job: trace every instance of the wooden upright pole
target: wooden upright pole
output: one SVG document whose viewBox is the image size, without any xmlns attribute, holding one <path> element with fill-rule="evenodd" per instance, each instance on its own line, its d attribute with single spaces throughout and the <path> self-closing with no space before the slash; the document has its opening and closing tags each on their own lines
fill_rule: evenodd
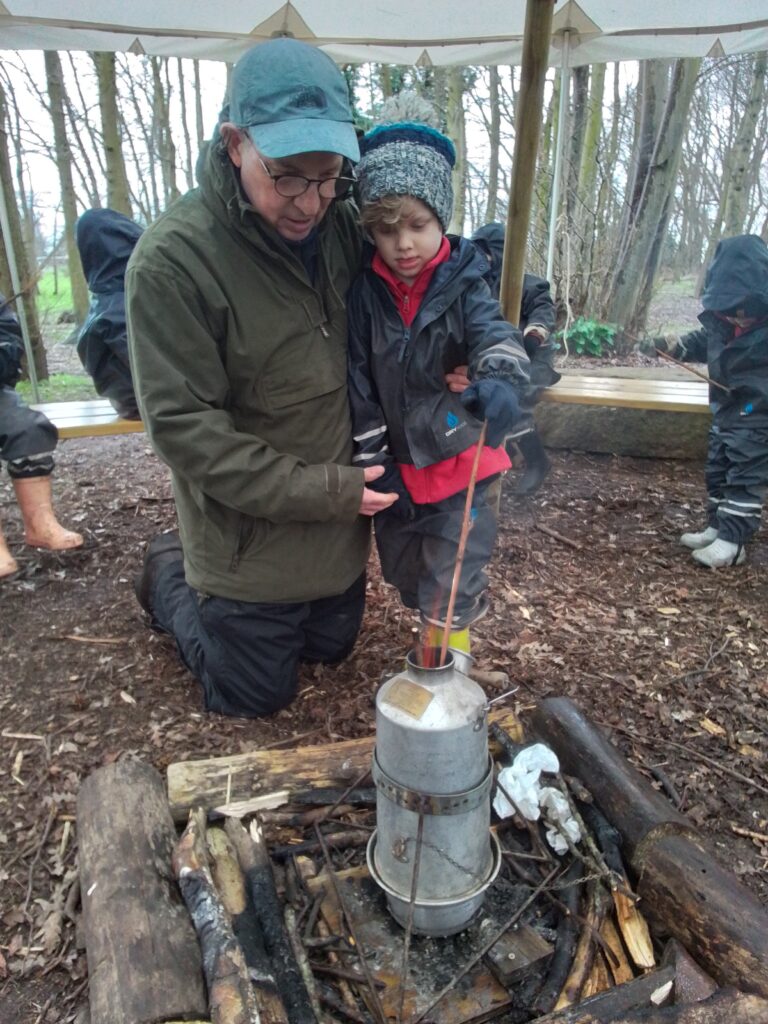
<svg viewBox="0 0 768 1024">
<path fill-rule="evenodd" d="M 501 304 L 505 315 L 510 322 L 517 324 L 519 320 L 528 233 L 542 118 L 543 97 L 551 37 L 554 5 L 554 0 L 527 0 L 520 90 L 516 114 L 515 139 L 512 180 L 508 209 L 505 250 L 501 283 Z"/>
</svg>

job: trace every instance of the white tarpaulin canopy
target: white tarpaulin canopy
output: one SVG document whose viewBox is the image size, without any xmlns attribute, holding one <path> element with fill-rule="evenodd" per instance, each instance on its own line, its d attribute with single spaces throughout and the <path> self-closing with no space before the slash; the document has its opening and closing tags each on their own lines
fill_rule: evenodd
<svg viewBox="0 0 768 1024">
<path fill-rule="evenodd" d="M 526 0 L 298 0 L 284 4 L 271 0 L 147 0 L 0 0 L 0 49 L 101 50 L 232 61 L 253 44 L 277 34 L 289 34 L 325 48 L 337 61 L 359 63 L 371 61 L 408 65 L 521 64 Z M 550 64 L 560 66 L 562 59 L 558 39 L 569 31 L 568 64 L 572 67 L 589 63 L 650 58 L 712 56 L 768 49 L 768 0 L 580 0 L 556 0 Z"/>
</svg>

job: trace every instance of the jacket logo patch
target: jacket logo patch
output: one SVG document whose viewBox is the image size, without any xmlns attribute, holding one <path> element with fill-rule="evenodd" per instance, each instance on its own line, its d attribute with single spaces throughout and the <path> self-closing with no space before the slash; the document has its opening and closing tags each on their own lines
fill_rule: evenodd
<svg viewBox="0 0 768 1024">
<path fill-rule="evenodd" d="M 454 412 L 448 412 L 446 416 L 446 422 L 449 429 L 443 433 L 445 437 L 450 437 L 459 430 L 465 428 L 467 425 L 466 421 L 460 421 Z"/>
</svg>

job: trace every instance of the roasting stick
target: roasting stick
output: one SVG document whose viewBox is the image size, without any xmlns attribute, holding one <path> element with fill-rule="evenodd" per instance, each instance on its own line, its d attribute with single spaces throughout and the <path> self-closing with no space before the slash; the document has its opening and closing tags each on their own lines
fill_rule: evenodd
<svg viewBox="0 0 768 1024">
<path fill-rule="evenodd" d="M 446 660 L 455 603 L 471 520 L 471 510 L 480 458 L 485 442 L 488 421 L 484 421 L 478 442 L 468 486 L 463 518 L 459 541 L 456 563 L 454 571 L 446 616 L 440 655 L 439 665 L 443 666 Z"/>
<path fill-rule="evenodd" d="M 700 378 L 709 384 L 719 388 L 730 394 L 731 389 L 724 385 L 712 379 L 705 374 L 695 369 L 665 352 L 655 347 L 656 354 L 665 359 L 684 369 L 688 372 Z"/>
</svg>

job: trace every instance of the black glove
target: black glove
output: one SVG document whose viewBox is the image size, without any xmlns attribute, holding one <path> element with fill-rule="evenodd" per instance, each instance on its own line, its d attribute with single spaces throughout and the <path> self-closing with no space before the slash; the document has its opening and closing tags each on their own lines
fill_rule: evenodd
<svg viewBox="0 0 768 1024">
<path fill-rule="evenodd" d="M 411 521 L 415 516 L 416 509 L 411 497 L 406 488 L 399 470 L 394 462 L 390 462 L 386 466 L 384 474 L 375 480 L 366 484 L 365 486 L 379 493 L 398 493 L 398 499 L 384 511 L 394 515 L 406 521 Z"/>
<path fill-rule="evenodd" d="M 493 448 L 502 444 L 506 435 L 510 432 L 520 416 L 519 400 L 515 389 L 512 384 L 505 380 L 494 378 L 484 378 L 471 384 L 460 395 L 461 402 L 470 413 L 478 419 L 488 421 L 486 443 Z"/>
</svg>

